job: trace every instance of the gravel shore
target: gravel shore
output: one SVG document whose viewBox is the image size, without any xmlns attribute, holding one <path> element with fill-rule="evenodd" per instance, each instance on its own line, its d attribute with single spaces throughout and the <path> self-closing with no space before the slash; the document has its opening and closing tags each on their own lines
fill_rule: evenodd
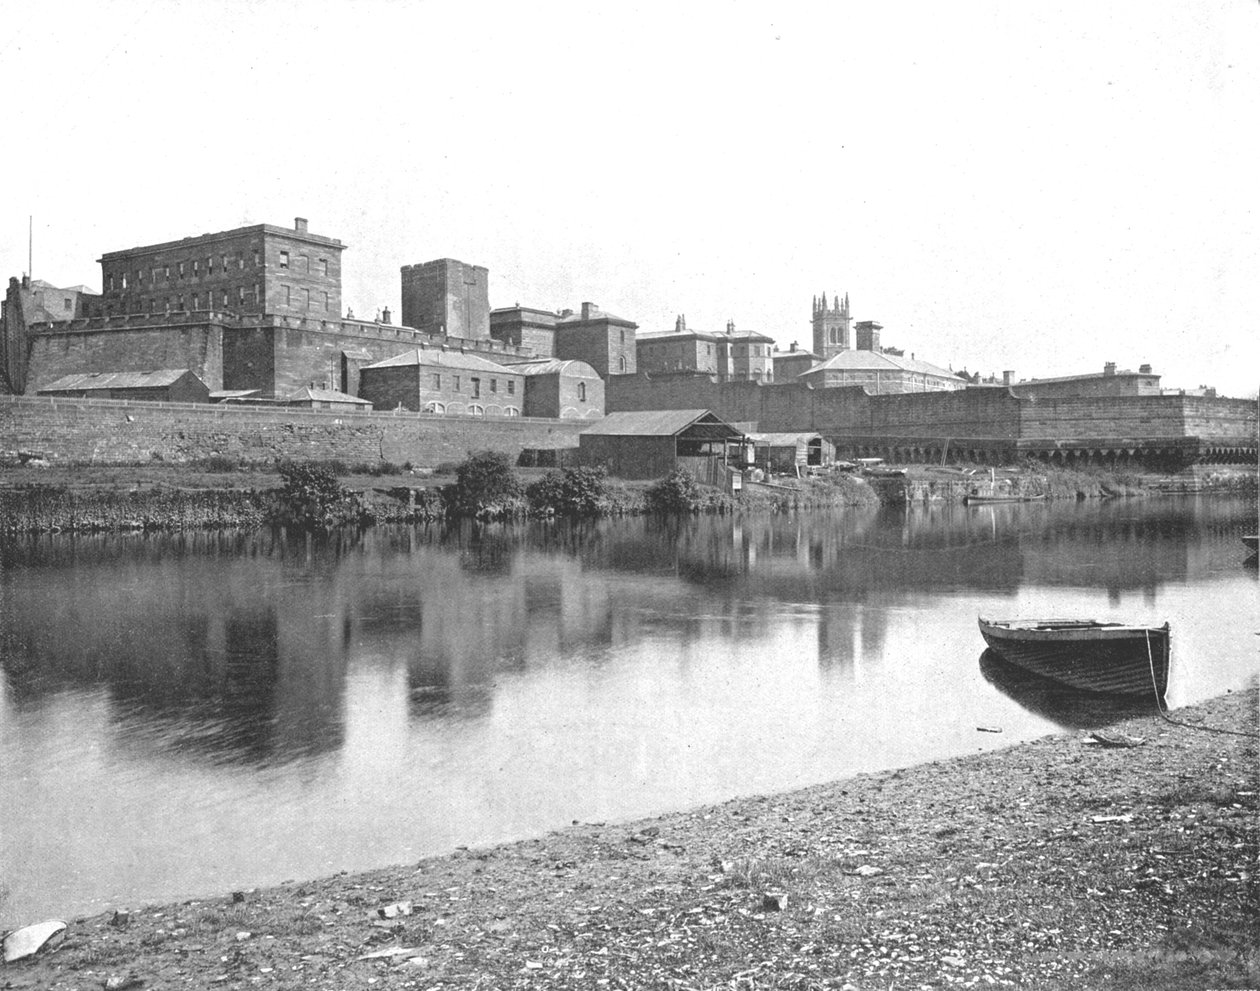
<svg viewBox="0 0 1260 991">
<path fill-rule="evenodd" d="M 1257 691 L 1254 687 L 1172 714 L 1182 722 L 1254 735 L 1230 735 L 1143 716 L 1108 728 L 1102 738 L 1083 732 L 1061 734 L 996 751 L 628 823 L 582 823 L 540 838 L 375 871 L 75 920 L 57 942 L 35 956 L 0 967 L 0 989 L 223 988 L 1002 988 L 1260 988 L 1257 864 Z"/>
</svg>

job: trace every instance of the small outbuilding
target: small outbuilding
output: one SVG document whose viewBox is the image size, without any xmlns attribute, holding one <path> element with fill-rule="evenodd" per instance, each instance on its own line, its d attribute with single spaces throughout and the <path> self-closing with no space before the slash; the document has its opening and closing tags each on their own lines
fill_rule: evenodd
<svg viewBox="0 0 1260 991">
<path fill-rule="evenodd" d="M 768 473 L 793 474 L 799 475 L 810 467 L 821 467 L 833 463 L 835 456 L 834 446 L 817 433 L 771 433 L 751 433 L 747 436 L 752 443 L 755 465 Z"/>
<path fill-rule="evenodd" d="M 311 387 L 303 389 L 293 395 L 286 398 L 285 405 L 316 410 L 347 412 L 371 412 L 374 405 L 368 400 L 335 390 Z"/>
<path fill-rule="evenodd" d="M 123 371 L 78 373 L 65 376 L 36 391 L 38 395 L 80 398 L 170 402 L 205 403 L 210 402 L 210 390 L 196 374 L 187 368 L 144 371 Z"/>
<path fill-rule="evenodd" d="M 646 479 L 663 477 L 679 466 L 686 468 L 701 482 L 720 485 L 728 456 L 733 460 L 744 439 L 743 433 L 708 410 L 657 410 L 611 413 L 594 422 L 579 435 L 579 459 L 586 464 L 604 464 L 612 476 L 628 479 Z"/>
<path fill-rule="evenodd" d="M 591 365 L 579 360 L 543 359 L 510 365 L 511 370 L 524 375 L 524 415 L 531 417 L 570 418 L 591 418 L 604 416 L 605 407 L 604 381 Z"/>
</svg>

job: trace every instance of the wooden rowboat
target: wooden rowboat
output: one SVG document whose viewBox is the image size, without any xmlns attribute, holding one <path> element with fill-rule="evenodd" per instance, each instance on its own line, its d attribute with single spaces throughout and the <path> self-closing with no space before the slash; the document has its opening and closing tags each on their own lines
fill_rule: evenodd
<svg viewBox="0 0 1260 991">
<path fill-rule="evenodd" d="M 1166 690 L 1170 655 L 1170 629 L 1167 623 L 1160 627 L 1147 627 L 1073 619 L 1024 619 L 988 621 L 982 618 L 979 622 L 981 634 L 990 648 L 1009 663 L 1080 690 L 1106 694 L 1163 696 Z"/>
</svg>

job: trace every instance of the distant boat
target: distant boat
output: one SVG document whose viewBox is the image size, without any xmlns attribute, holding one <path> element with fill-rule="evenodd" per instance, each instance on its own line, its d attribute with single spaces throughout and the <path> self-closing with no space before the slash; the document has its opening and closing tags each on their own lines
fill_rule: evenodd
<svg viewBox="0 0 1260 991">
<path fill-rule="evenodd" d="M 981 618 L 978 623 L 984 640 L 992 650 L 1005 660 L 1026 670 L 1080 690 L 1108 694 L 1165 696 L 1170 656 L 1170 626 L 1148 627 L 1074 619 L 1025 619 L 990 621 Z"/>
<path fill-rule="evenodd" d="M 997 492 L 993 493 L 970 493 L 964 496 L 963 502 L 967 504 L 1004 503 L 1041 501 L 1046 498 L 1045 494 L 1021 494 Z"/>
</svg>

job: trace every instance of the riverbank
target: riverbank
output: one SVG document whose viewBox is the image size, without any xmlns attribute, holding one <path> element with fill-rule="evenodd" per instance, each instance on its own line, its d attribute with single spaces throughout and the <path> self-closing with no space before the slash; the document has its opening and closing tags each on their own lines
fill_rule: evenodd
<svg viewBox="0 0 1260 991">
<path fill-rule="evenodd" d="M 987 986 L 1037 989 L 1254 987 L 1260 984 L 1256 866 L 1260 765 L 1255 738 L 1176 726 L 1153 715 L 1109 727 L 1101 742 L 1087 734 L 1059 734 L 1001 750 L 627 823 L 581 823 L 544 837 L 377 870 L 163 906 L 124 909 L 71 923 L 59 945 L 0 969 L 0 987 L 11 989 L 188 988 L 933 988 Z M 1254 687 L 1172 714 L 1180 722 L 1255 734 L 1259 700 Z"/>
<path fill-rule="evenodd" d="M 92 532 L 248 528 L 264 525 L 282 481 L 277 471 L 211 463 L 203 465 L 85 466 L 10 466 L 0 469 L 0 533 Z M 889 503 L 961 502 L 968 492 L 995 483 L 989 469 L 909 464 L 898 477 L 870 477 L 841 473 L 761 484 L 749 482 L 737 494 L 702 486 L 696 508 L 699 512 L 762 513 Z M 1256 492 L 1255 469 L 1203 466 L 1174 476 L 1150 472 L 1065 469 L 1031 463 L 997 470 L 997 484 L 1016 495 L 1052 500 L 1077 500 L 1185 493 Z M 453 466 L 440 472 L 418 472 L 384 462 L 379 466 L 336 467 L 341 484 L 360 499 L 365 522 L 412 522 L 437 519 L 445 513 L 437 490 L 455 481 Z M 652 483 L 608 479 L 603 499 L 605 515 L 633 515 L 648 512 L 647 491 Z M 517 468 L 522 487 L 545 476 L 546 469 Z"/>
</svg>

